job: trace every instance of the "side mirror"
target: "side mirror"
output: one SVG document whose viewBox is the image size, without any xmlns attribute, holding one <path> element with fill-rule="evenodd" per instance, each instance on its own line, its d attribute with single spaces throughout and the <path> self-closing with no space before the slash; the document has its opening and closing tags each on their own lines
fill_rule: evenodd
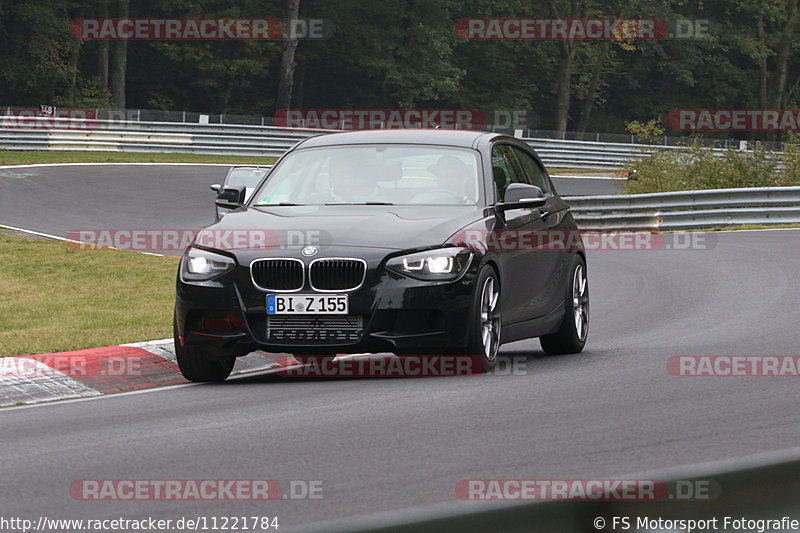
<svg viewBox="0 0 800 533">
<path fill-rule="evenodd" d="M 224 187 L 218 194 L 215 203 L 218 207 L 229 209 L 235 209 L 242 206 L 244 204 L 246 192 L 246 188 L 243 184 L 239 186 L 231 187 Z"/>
<path fill-rule="evenodd" d="M 214 184 L 210 186 L 210 188 L 211 190 L 218 194 L 222 191 L 222 185 L 218 184 Z"/>
<path fill-rule="evenodd" d="M 543 206 L 546 202 L 543 191 L 537 186 L 528 184 L 516 183 L 511 183 L 507 188 L 505 192 L 504 201 L 497 204 L 497 208 L 502 211 L 513 209 L 528 208 L 534 208 Z"/>
</svg>

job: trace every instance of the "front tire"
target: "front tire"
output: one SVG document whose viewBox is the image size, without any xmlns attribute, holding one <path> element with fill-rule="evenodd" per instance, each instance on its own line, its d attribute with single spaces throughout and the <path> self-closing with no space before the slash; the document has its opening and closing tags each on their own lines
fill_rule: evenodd
<svg viewBox="0 0 800 533">
<path fill-rule="evenodd" d="M 185 378 L 194 382 L 220 382 L 225 380 L 230 374 L 233 368 L 235 362 L 235 358 L 220 359 L 214 359 L 210 358 L 206 350 L 198 347 L 190 347 L 182 346 L 180 340 L 178 333 L 176 320 L 174 319 L 173 327 L 174 331 L 174 342 L 176 357 L 180 371 Z"/>
<path fill-rule="evenodd" d="M 565 314 L 559 330 L 555 333 L 540 337 L 540 343 L 544 351 L 548 354 L 568 354 L 581 352 L 585 344 L 588 333 L 589 319 L 589 289 L 585 263 L 582 257 L 576 254 L 571 263 L 565 297 Z"/>
<path fill-rule="evenodd" d="M 490 370 L 494 365 L 497 359 L 500 344 L 501 324 L 502 326 L 500 303 L 500 286 L 499 279 L 494 269 L 486 264 L 481 270 L 477 278 L 475 295 L 473 305 L 473 315 L 470 330 L 467 351 L 468 355 L 479 356 L 486 370 Z"/>
</svg>

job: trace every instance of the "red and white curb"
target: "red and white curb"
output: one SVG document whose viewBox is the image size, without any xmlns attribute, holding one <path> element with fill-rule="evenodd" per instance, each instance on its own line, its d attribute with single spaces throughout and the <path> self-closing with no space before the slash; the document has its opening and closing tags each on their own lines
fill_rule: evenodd
<svg viewBox="0 0 800 533">
<path fill-rule="evenodd" d="M 5 407 L 98 396 L 187 383 L 178 367 L 172 338 L 152 341 L 65 352 L 0 358 L 0 407 Z M 285 375 L 285 370 L 300 363 L 288 354 L 274 354 L 258 351 L 237 359 L 232 372 L 232 376 L 259 372 Z M 371 354 L 349 354 L 336 356 L 341 361 L 367 356 Z"/>
<path fill-rule="evenodd" d="M 0 407 L 19 405 L 88 397 L 186 383 L 177 366 L 172 338 L 161 340 L 56 353 L 0 358 Z M 296 363 L 292 358 L 257 352 L 238 359 L 232 373 L 248 373 Z"/>
</svg>

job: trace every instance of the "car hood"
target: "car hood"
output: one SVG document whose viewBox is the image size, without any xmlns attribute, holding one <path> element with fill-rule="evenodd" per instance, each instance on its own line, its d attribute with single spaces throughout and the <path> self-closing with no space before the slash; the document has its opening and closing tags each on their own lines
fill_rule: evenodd
<svg viewBox="0 0 800 533">
<path fill-rule="evenodd" d="M 319 206 L 287 206 L 242 208 L 228 213 L 219 221 L 198 234 L 197 243 L 204 246 L 227 250 L 252 249 L 254 240 L 259 241 L 263 237 L 268 246 L 299 247 L 311 244 L 392 249 L 397 250 L 435 246 L 443 243 L 458 230 L 482 217 L 482 208 L 475 206 L 413 206 L 325 205 Z"/>
</svg>

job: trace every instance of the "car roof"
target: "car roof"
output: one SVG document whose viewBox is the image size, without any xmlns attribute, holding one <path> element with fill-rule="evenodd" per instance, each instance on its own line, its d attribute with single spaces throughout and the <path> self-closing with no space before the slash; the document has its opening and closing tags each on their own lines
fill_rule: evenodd
<svg viewBox="0 0 800 533">
<path fill-rule="evenodd" d="M 502 136 L 495 133 L 480 131 L 444 129 L 384 129 L 382 130 L 369 130 L 324 134 L 309 138 L 297 145 L 298 149 L 316 147 L 359 144 L 419 144 L 442 145 L 473 148 L 479 139 Z"/>
</svg>

